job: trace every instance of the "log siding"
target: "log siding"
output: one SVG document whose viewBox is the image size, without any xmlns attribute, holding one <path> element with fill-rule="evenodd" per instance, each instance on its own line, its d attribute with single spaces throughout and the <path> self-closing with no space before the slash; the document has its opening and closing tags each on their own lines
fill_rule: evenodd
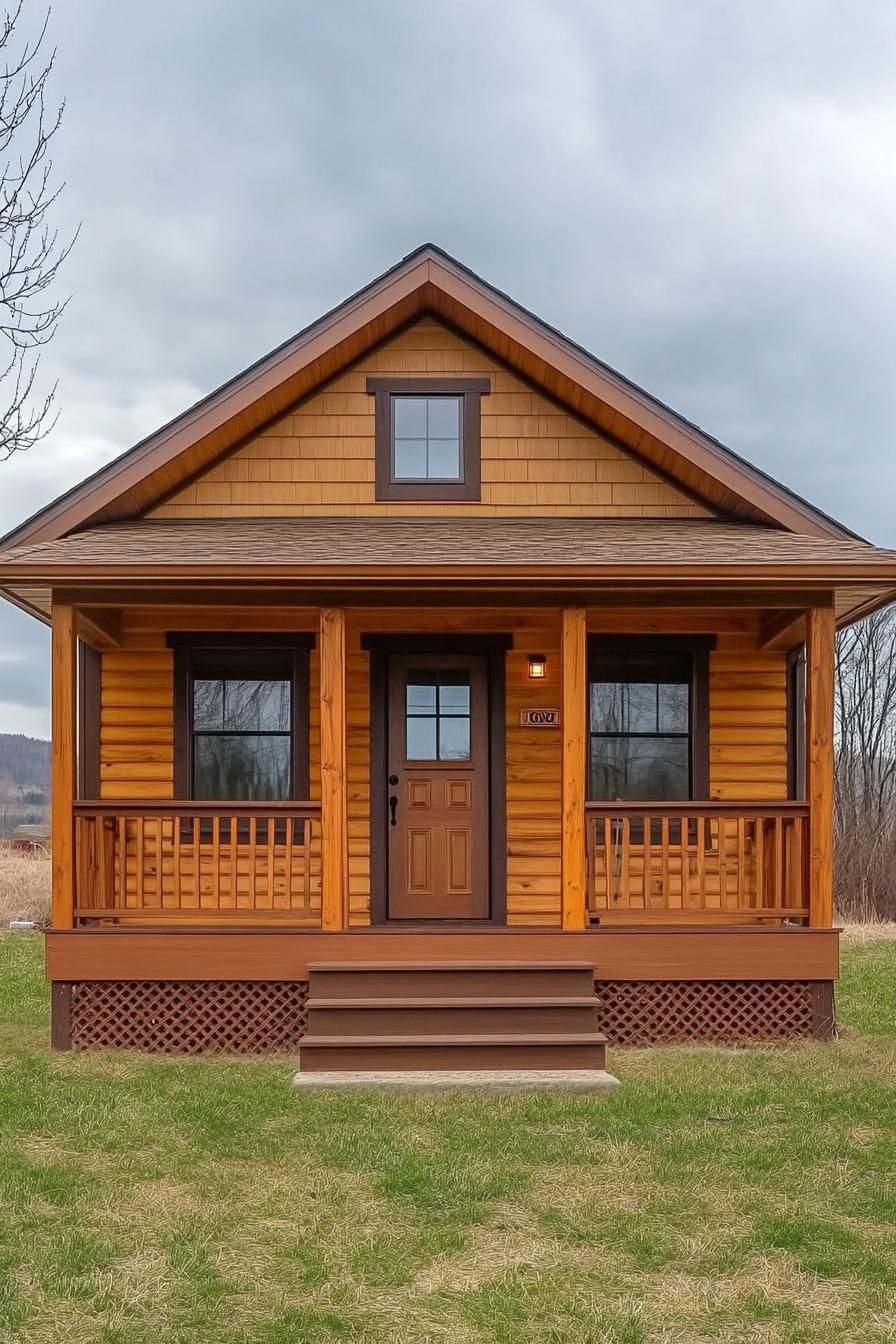
<svg viewBox="0 0 896 1344">
<path fill-rule="evenodd" d="M 557 708 L 561 706 L 560 613 L 553 607 L 499 609 L 349 609 L 346 614 L 346 752 L 349 925 L 369 922 L 370 866 L 369 654 L 361 647 L 363 633 L 413 630 L 422 633 L 511 633 L 514 645 L 506 653 L 507 922 L 518 925 L 560 925 L 562 731 L 522 727 L 519 712 L 525 708 Z M 587 613 L 588 634 L 657 632 L 715 633 L 717 646 L 710 654 L 709 730 L 710 800 L 733 802 L 784 801 L 787 797 L 787 740 L 786 653 L 758 649 L 759 617 L 748 612 L 629 612 L 590 609 Z M 131 608 L 124 613 L 122 645 L 101 655 L 101 799 L 161 800 L 174 798 L 173 661 L 165 640 L 169 629 L 221 630 L 221 609 Z M 235 630 L 317 632 L 317 609 L 233 609 L 226 620 Z M 320 801 L 320 664 L 316 648 L 310 655 L 309 798 Z M 546 654 L 546 678 L 535 683 L 527 678 L 529 653 Z"/>
</svg>

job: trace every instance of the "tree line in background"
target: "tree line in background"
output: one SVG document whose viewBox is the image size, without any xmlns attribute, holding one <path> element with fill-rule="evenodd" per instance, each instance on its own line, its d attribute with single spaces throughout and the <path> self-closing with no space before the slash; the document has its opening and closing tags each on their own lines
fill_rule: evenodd
<svg viewBox="0 0 896 1344">
<path fill-rule="evenodd" d="M 836 904 L 841 919 L 896 919 L 896 608 L 890 607 L 839 633 L 836 672 L 836 763 L 835 864 Z"/>
<path fill-rule="evenodd" d="M 50 743 L 20 734 L 0 734 L 0 838 L 12 834 L 20 824 L 45 823 L 48 817 L 50 774 Z"/>
<path fill-rule="evenodd" d="M 4 785 L 13 788 L 37 791 L 45 795 L 49 793 L 50 773 L 50 742 L 18 734 L 0 733 L 0 788 Z"/>
</svg>

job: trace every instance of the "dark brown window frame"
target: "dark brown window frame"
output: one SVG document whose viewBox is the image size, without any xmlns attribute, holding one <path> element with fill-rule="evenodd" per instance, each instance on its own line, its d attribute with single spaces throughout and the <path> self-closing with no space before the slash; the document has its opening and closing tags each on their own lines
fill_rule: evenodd
<svg viewBox="0 0 896 1344">
<path fill-rule="evenodd" d="M 309 788 L 309 741 L 310 719 L 309 686 L 309 659 L 315 638 L 309 634 L 253 634 L 168 632 L 166 641 L 174 656 L 174 797 L 180 801 L 193 801 L 193 748 L 192 695 L 193 667 L 196 655 L 257 652 L 259 656 L 288 654 L 291 659 L 291 778 L 290 801 L 307 801 Z"/>
<path fill-rule="evenodd" d="M 799 645 L 787 654 L 787 767 L 788 797 L 793 800 L 805 800 L 806 794 L 806 645 Z"/>
<path fill-rule="evenodd" d="M 491 378 L 404 378 L 368 377 L 367 392 L 375 397 L 375 499 L 386 502 L 441 501 L 478 501 L 481 497 L 481 397 L 491 392 Z M 461 439 L 462 481 L 395 481 L 392 474 L 393 396 L 459 396 L 462 400 Z"/>
<path fill-rule="evenodd" d="M 690 754 L 690 801 L 709 801 L 709 654 L 716 646 L 716 637 L 711 635 L 675 636 L 629 635 L 613 636 L 594 634 L 588 637 L 587 679 L 589 688 L 585 722 L 586 741 L 590 741 L 590 689 L 593 667 L 603 653 L 618 657 L 627 653 L 641 657 L 654 654 L 661 658 L 667 655 L 686 654 L 691 657 L 689 724 Z M 588 800 L 600 803 L 613 802 L 605 799 L 592 799 L 590 792 L 590 763 L 587 772 Z"/>
<path fill-rule="evenodd" d="M 102 657 L 100 651 L 83 641 L 78 641 L 78 797 L 80 801 L 100 799 L 101 788 L 100 733 L 101 709 L 101 679 Z"/>
</svg>

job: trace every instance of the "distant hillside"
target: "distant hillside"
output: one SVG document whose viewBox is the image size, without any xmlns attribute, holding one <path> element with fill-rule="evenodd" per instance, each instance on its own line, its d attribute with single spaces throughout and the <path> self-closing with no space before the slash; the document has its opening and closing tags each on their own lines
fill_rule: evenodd
<svg viewBox="0 0 896 1344">
<path fill-rule="evenodd" d="M 16 790 L 36 790 L 48 795 L 50 783 L 50 742 L 19 734 L 0 734 L 0 797 L 10 792 L 11 786 Z"/>
</svg>

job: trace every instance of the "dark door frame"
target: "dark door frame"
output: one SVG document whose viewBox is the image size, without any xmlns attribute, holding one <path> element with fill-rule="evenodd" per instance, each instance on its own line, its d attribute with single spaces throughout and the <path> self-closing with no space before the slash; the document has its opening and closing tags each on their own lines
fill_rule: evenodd
<svg viewBox="0 0 896 1344">
<path fill-rule="evenodd" d="M 474 924 L 506 924 L 506 870 L 507 866 L 505 656 L 513 642 L 512 635 L 397 634 L 368 634 L 361 635 L 361 647 L 370 652 L 370 917 L 373 925 L 389 924 L 388 901 L 387 786 L 385 768 L 387 745 L 388 681 L 388 659 L 390 654 L 487 654 L 489 757 L 489 852 L 490 916 Z M 423 924 L 457 927 L 459 920 L 422 920 Z M 406 926 L 411 920 L 396 921 Z"/>
</svg>

